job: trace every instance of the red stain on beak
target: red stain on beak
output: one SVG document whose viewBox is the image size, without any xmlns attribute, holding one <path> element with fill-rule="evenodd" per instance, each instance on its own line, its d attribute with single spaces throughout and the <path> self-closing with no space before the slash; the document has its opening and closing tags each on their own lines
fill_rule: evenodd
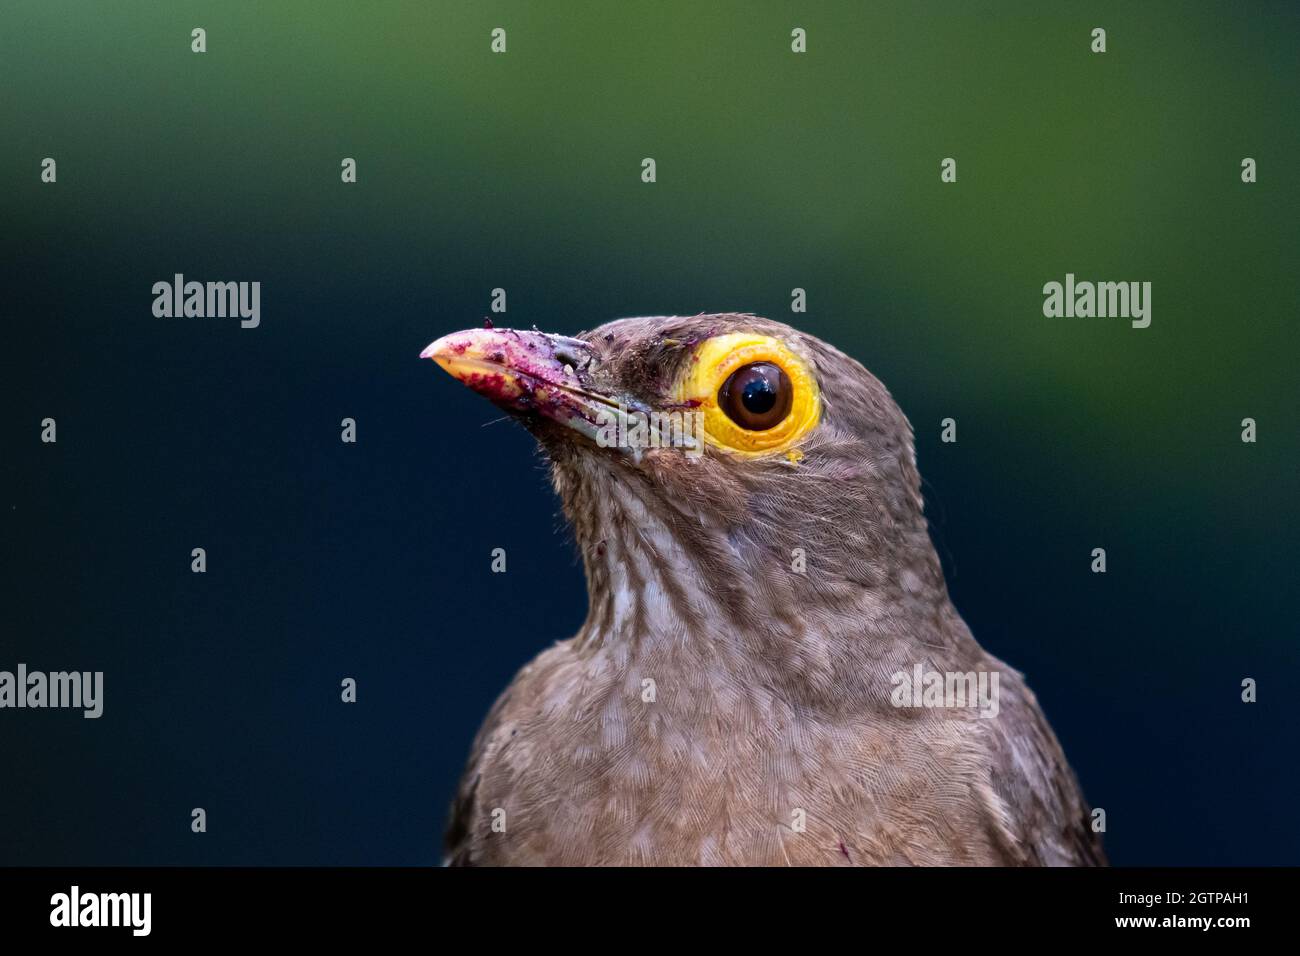
<svg viewBox="0 0 1300 956">
<path fill-rule="evenodd" d="M 493 327 L 489 318 L 483 328 L 456 332 L 432 342 L 420 355 L 431 359 L 459 381 L 506 410 L 518 413 L 535 413 L 590 434 L 602 410 L 618 404 L 593 386 L 588 371 L 595 354 L 590 344 L 582 340 L 539 332 Z"/>
</svg>

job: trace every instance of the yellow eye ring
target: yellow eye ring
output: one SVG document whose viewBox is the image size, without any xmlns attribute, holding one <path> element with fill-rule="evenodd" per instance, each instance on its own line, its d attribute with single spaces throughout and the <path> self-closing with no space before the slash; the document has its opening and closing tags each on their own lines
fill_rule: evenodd
<svg viewBox="0 0 1300 956">
<path fill-rule="evenodd" d="M 786 451 L 815 427 L 820 417 L 819 389 L 808 365 L 777 338 L 747 333 L 730 333 L 707 339 L 697 346 L 677 387 L 675 397 L 703 412 L 705 439 L 709 444 L 749 458 Z M 793 390 L 789 413 L 771 428 L 755 431 L 744 428 L 735 422 L 719 404 L 719 392 L 736 371 L 757 363 L 771 363 L 785 373 Z"/>
</svg>

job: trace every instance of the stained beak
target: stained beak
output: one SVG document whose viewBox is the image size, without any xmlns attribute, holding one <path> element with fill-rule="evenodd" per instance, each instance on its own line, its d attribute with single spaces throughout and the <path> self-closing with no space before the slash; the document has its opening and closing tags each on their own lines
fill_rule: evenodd
<svg viewBox="0 0 1300 956">
<path fill-rule="evenodd" d="M 538 414 L 596 440 L 601 427 L 627 413 L 627 406 L 594 384 L 591 372 L 594 356 L 592 346 L 583 340 L 533 331 L 483 328 L 452 333 L 431 343 L 420 355 L 432 359 L 453 377 L 507 411 L 523 415 Z"/>
</svg>

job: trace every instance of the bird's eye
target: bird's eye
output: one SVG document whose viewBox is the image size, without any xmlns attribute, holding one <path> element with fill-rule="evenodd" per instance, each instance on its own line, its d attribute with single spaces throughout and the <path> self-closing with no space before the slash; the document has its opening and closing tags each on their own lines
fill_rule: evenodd
<svg viewBox="0 0 1300 956">
<path fill-rule="evenodd" d="M 746 430 L 757 431 L 769 429 L 777 425 L 789 414 L 793 401 L 793 387 L 785 371 L 771 362 L 758 362 L 744 366 L 731 374 L 719 391 L 718 404 L 731 420 Z"/>
<path fill-rule="evenodd" d="M 705 440 L 710 445 L 748 457 L 788 452 L 818 424 L 821 405 L 819 391 L 809 362 L 775 337 L 746 333 L 727 333 L 704 340 L 693 349 L 690 362 L 676 388 L 677 399 L 702 413 Z"/>
</svg>

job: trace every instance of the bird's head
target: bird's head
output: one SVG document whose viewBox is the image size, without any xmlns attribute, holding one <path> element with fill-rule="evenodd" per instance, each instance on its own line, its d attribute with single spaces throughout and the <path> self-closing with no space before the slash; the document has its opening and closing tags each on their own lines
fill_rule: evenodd
<svg viewBox="0 0 1300 956">
<path fill-rule="evenodd" d="M 849 615 L 860 625 L 875 594 L 879 612 L 888 615 L 886 596 L 943 587 L 925 527 L 910 425 L 887 391 L 861 364 L 820 340 L 781 323 L 745 314 L 619 319 L 573 337 L 486 327 L 440 337 L 422 353 L 465 384 L 520 419 L 536 437 L 552 464 L 553 477 L 587 568 L 592 608 L 583 636 L 604 642 L 623 635 L 634 641 L 659 627 L 680 636 L 697 629 L 715 636 L 758 630 L 776 641 L 807 628 L 809 615 Z"/>
</svg>

